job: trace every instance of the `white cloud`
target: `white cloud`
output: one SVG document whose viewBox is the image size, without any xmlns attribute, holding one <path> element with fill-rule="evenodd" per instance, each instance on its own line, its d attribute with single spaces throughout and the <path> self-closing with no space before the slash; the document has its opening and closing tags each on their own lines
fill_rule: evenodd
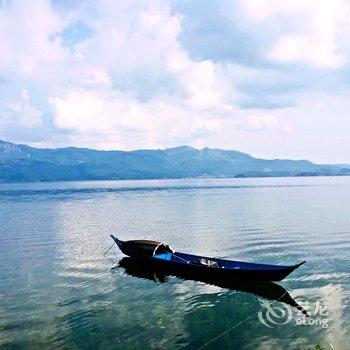
<svg viewBox="0 0 350 350">
<path fill-rule="evenodd" d="M 62 97 L 50 97 L 49 100 L 54 112 L 55 125 L 60 128 L 75 131 L 74 142 L 80 144 L 79 140 L 82 135 L 90 137 L 96 141 L 96 135 L 101 139 L 98 143 L 99 148 L 114 148 L 119 147 L 125 149 L 152 147 L 156 148 L 161 147 L 165 144 L 176 145 L 178 141 L 188 141 L 196 137 L 200 138 L 207 133 L 217 131 L 221 126 L 215 119 L 205 118 L 193 113 L 187 115 L 184 108 L 157 100 L 145 102 L 140 102 L 124 94 L 110 91 L 73 91 Z M 105 145 L 106 138 L 109 139 Z"/>
<path fill-rule="evenodd" d="M 0 74 L 5 77 L 20 76 L 23 78 L 37 76 L 39 80 L 42 69 L 46 70 L 48 65 L 56 65 L 63 62 L 67 59 L 67 51 L 61 45 L 60 38 L 52 36 L 64 26 L 64 24 L 60 17 L 53 12 L 48 1 L 34 1 L 29 2 L 23 1 L 13 1 L 2 11 L 0 11 Z"/>
<path fill-rule="evenodd" d="M 332 38 L 316 38 L 316 36 L 311 35 L 307 36 L 299 35 L 286 35 L 278 40 L 269 54 L 270 57 L 280 62 L 299 62 L 308 64 L 312 66 L 324 68 L 339 68 L 344 64 L 347 56 L 336 53 L 335 46 Z"/>
<path fill-rule="evenodd" d="M 344 65 L 348 58 L 348 52 L 343 52 L 344 48 L 340 46 L 341 40 L 341 36 L 348 32 L 348 20 L 350 12 L 350 2 L 343 0 L 336 0 L 332 1 L 324 0 L 303 0 L 285 1 L 269 0 L 265 1 L 253 0 L 246 0 L 244 4 L 246 12 L 249 18 L 268 30 L 277 37 L 271 49 L 268 53 L 268 57 L 282 63 L 300 63 L 309 65 L 318 68 L 338 68 Z"/>
<path fill-rule="evenodd" d="M 35 107 L 31 103 L 30 98 L 28 90 L 24 89 L 19 100 L 8 103 L 6 107 L 2 117 L 0 117 L 0 121 L 5 124 L 10 124 L 14 122 L 20 126 L 32 128 L 38 127 L 42 126 L 42 118 L 43 114 L 42 111 Z"/>
<path fill-rule="evenodd" d="M 101 0 L 85 5 L 55 11 L 49 1 L 15 1 L 0 10 L 0 137 L 18 142 L 28 139 L 28 134 L 37 131 L 35 139 L 42 145 L 59 146 L 70 145 L 96 147 L 103 149 L 159 148 L 185 144 L 243 150 L 261 156 L 287 156 L 304 159 L 306 148 L 311 159 L 322 159 L 330 154 L 324 147 L 340 149 L 339 144 L 350 146 L 345 135 L 350 131 L 346 112 L 349 104 L 342 91 L 349 91 L 345 83 L 336 91 L 317 93 L 300 79 L 311 66 L 312 71 L 327 68 L 345 69 L 349 52 L 346 38 L 350 36 L 346 19 L 349 13 L 349 3 L 340 0 L 330 1 L 242 1 L 239 15 L 245 16 L 250 29 L 239 27 L 246 35 L 241 39 L 245 44 L 256 38 L 265 40 L 260 57 L 237 63 L 234 58 L 224 61 L 193 57 L 181 44 L 185 25 L 193 19 L 172 9 L 170 4 L 164 1 L 136 1 L 120 2 Z M 65 42 L 66 29 L 78 24 L 83 22 L 82 28 L 89 28 L 89 36 L 79 32 L 81 40 Z M 275 62 L 287 64 L 300 64 L 304 70 L 297 74 L 292 70 L 266 65 Z M 260 98 L 274 107 L 254 106 L 254 101 Z M 290 92 L 284 89 L 294 85 L 299 87 Z M 340 161 L 345 161 L 346 149 L 342 154 Z"/>
<path fill-rule="evenodd" d="M 261 115 L 253 115 L 249 117 L 248 122 L 247 124 L 254 130 L 260 130 L 264 128 L 274 127 L 278 124 L 278 120 L 275 115 L 267 114 L 263 114 Z"/>
<path fill-rule="evenodd" d="M 67 88 L 58 95 L 49 97 L 49 103 L 52 109 L 55 127 L 67 129 L 77 134 L 72 136 L 75 143 L 83 135 L 104 135 L 113 134 L 115 140 L 112 146 L 125 148 L 142 147 L 153 147 L 175 145 L 179 142 L 195 144 L 201 140 L 206 133 L 218 131 L 221 122 L 215 120 L 218 115 L 232 109 L 235 96 L 234 88 L 222 65 L 208 60 L 200 61 L 191 60 L 177 41 L 181 26 L 181 16 L 170 14 L 170 8 L 161 3 L 137 2 L 119 7 L 113 2 L 106 1 L 100 8 L 104 15 L 104 20 L 85 17 L 90 26 L 94 28 L 95 35 L 74 47 L 74 55 L 81 57 L 82 65 L 89 65 L 103 72 L 102 76 L 106 86 L 98 87 L 84 85 L 84 79 L 78 88 L 71 89 Z M 136 74 L 140 86 L 147 90 L 147 86 L 142 84 L 143 72 L 154 72 L 154 80 L 159 79 L 159 91 L 145 101 L 139 101 L 133 91 L 134 86 L 122 90 L 119 86 L 122 79 L 129 79 Z M 171 80 L 176 91 L 163 91 L 161 82 L 164 76 Z M 105 144 L 98 142 L 102 148 L 111 147 L 111 141 Z M 134 138 L 130 138 L 131 131 L 138 135 Z M 130 137 L 125 139 L 124 134 Z"/>
</svg>

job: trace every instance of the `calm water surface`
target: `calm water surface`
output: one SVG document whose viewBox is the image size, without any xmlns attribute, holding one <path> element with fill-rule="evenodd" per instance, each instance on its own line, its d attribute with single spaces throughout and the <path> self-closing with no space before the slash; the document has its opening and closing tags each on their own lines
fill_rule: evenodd
<svg viewBox="0 0 350 350">
<path fill-rule="evenodd" d="M 350 341 L 349 323 L 350 197 L 350 177 L 345 177 L 313 178 L 132 181 L 74 182 L 19 184 L 0 184 L 0 347 L 8 348 L 137 349 L 145 348 L 164 349 L 184 348 L 229 349 L 307 349 L 309 345 L 321 344 L 328 349 L 330 343 L 337 349 L 348 349 Z M 115 249 L 103 255 L 112 242 L 109 236 L 111 232 L 122 239 L 144 238 L 167 241 L 177 250 L 205 255 L 257 262 L 291 264 L 306 260 L 306 264 L 276 286 L 230 286 L 216 285 L 164 275 L 145 267 L 129 266 L 125 260 L 117 267 L 122 255 Z M 308 324 L 298 324 L 302 319 L 299 310 L 282 302 L 288 296 L 312 315 Z"/>
</svg>

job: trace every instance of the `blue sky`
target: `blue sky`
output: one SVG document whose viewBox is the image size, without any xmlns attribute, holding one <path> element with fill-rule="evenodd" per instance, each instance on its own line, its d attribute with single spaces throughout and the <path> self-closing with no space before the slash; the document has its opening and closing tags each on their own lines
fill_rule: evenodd
<svg viewBox="0 0 350 350">
<path fill-rule="evenodd" d="M 198 148 L 211 147 L 240 150 L 259 157 L 305 159 L 326 163 L 350 163 L 350 106 L 349 93 L 350 65 L 350 1 L 304 0 L 278 1 L 274 0 L 200 1 L 98 1 L 17 1 L 1 0 L 0 5 L 0 139 L 42 147 L 76 146 L 103 149 L 165 148 L 187 144 Z"/>
</svg>

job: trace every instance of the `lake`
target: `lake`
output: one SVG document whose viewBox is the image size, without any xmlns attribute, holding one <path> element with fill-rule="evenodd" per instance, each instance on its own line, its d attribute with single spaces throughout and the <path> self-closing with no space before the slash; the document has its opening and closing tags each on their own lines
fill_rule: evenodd
<svg viewBox="0 0 350 350">
<path fill-rule="evenodd" d="M 350 235 L 350 177 L 307 177 L 293 178 L 232 179 L 70 182 L 13 184 L 0 184 L 0 347 L 12 349 L 44 348 L 57 349 L 176 349 L 306 349 L 319 343 L 326 348 L 347 349 L 350 341 L 349 285 Z M 132 263 L 115 248 L 104 254 L 111 245 L 110 233 L 124 240 L 142 238 L 165 241 L 178 251 L 238 260 L 278 264 L 294 264 L 306 259 L 306 263 L 278 284 L 241 283 L 235 280 L 230 286 L 178 278 Z M 301 308 L 309 313 L 309 318 L 302 315 Z"/>
</svg>

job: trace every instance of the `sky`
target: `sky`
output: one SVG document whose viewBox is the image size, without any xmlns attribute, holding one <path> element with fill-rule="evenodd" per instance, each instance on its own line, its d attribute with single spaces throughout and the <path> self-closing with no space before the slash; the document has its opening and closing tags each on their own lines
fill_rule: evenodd
<svg viewBox="0 0 350 350">
<path fill-rule="evenodd" d="M 94 0 L 16 1 L 0 0 L 0 139 L 40 147 L 63 147 L 70 146 L 127 150 L 145 148 L 157 149 L 184 145 L 238 150 L 263 158 L 307 159 L 320 163 L 350 163 L 350 0 L 248 0 L 136 1 Z"/>
</svg>

